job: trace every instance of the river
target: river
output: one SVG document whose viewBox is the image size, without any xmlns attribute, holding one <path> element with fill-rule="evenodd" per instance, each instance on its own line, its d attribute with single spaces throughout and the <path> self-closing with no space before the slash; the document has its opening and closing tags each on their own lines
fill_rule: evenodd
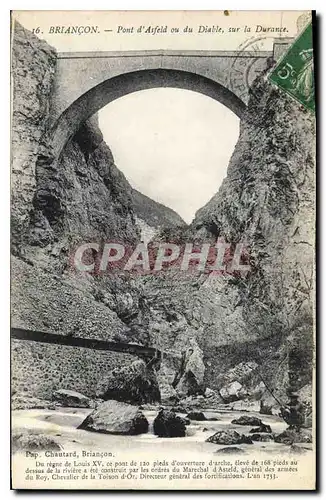
<svg viewBox="0 0 326 500">
<path fill-rule="evenodd" d="M 232 429 L 247 435 L 253 426 L 247 426 L 231 424 L 231 420 L 243 415 L 260 417 L 264 423 L 270 425 L 274 433 L 279 433 L 286 429 L 287 425 L 279 416 L 264 415 L 254 412 L 235 411 L 203 410 L 207 418 L 216 417 L 218 421 L 192 421 L 187 427 L 187 436 L 176 438 L 159 438 L 153 434 L 153 420 L 159 411 L 153 410 L 142 410 L 150 424 L 148 433 L 135 436 L 115 435 L 92 432 L 76 429 L 92 410 L 77 408 L 61 408 L 54 410 L 40 409 L 16 410 L 12 412 L 12 426 L 13 432 L 20 429 L 29 430 L 51 436 L 60 444 L 65 451 L 80 449 L 109 449 L 113 451 L 137 451 L 141 449 L 148 452 L 169 450 L 170 454 L 174 449 L 179 455 L 181 448 L 185 453 L 189 452 L 206 455 L 225 447 L 225 445 L 218 445 L 206 442 L 206 439 L 219 430 Z M 252 445 L 246 444 L 235 445 L 245 452 L 252 452 L 254 446 L 255 452 L 278 453 L 288 450 L 288 446 L 270 441 L 268 442 L 256 442 Z M 304 444 L 305 448 L 313 448 L 308 444 Z M 179 416 L 186 416 L 180 412 Z"/>
</svg>

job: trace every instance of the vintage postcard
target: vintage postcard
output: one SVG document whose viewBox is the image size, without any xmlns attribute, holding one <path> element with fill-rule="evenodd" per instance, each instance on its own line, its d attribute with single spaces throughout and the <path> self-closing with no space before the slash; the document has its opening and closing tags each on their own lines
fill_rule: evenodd
<svg viewBox="0 0 326 500">
<path fill-rule="evenodd" d="M 316 490 L 315 339 L 315 201 L 316 141 L 314 63 L 315 14 L 310 11 L 13 11 L 11 18 L 11 159 L 11 347 L 12 489 L 196 490 Z"/>
</svg>

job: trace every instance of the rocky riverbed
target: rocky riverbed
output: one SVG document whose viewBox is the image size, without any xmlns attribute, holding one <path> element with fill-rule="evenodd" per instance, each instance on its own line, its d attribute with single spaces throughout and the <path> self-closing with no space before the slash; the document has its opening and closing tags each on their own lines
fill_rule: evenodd
<svg viewBox="0 0 326 500">
<path fill-rule="evenodd" d="M 191 452 L 209 454 L 230 448 L 224 445 L 207 442 L 207 439 L 219 431 L 235 431 L 241 434 L 249 435 L 253 425 L 241 425 L 230 422 L 242 416 L 261 418 L 263 422 L 271 427 L 273 434 L 281 434 L 287 427 L 286 423 L 279 417 L 274 415 L 261 415 L 255 412 L 228 411 L 222 410 L 203 410 L 206 418 L 215 420 L 197 421 L 191 420 L 187 428 L 186 437 L 162 438 L 153 435 L 153 422 L 158 413 L 159 408 L 151 410 L 142 410 L 149 423 L 148 433 L 132 436 L 108 434 L 93 432 L 77 428 L 93 410 L 84 408 L 66 408 L 62 407 L 54 410 L 42 409 L 16 410 L 12 412 L 12 430 L 14 435 L 20 432 L 45 435 L 54 440 L 63 450 L 68 451 L 87 449 L 99 450 L 105 449 L 114 452 L 133 451 L 146 451 L 156 453 L 158 449 L 169 454 Z M 236 450 L 232 447 L 235 454 L 250 454 L 254 452 L 279 453 L 295 452 L 299 446 L 302 453 L 312 453 L 312 443 L 297 443 L 295 447 L 271 441 L 255 441 L 251 444 L 242 443 L 236 445 Z M 176 413 L 182 417 L 186 417 L 186 413 Z"/>
</svg>

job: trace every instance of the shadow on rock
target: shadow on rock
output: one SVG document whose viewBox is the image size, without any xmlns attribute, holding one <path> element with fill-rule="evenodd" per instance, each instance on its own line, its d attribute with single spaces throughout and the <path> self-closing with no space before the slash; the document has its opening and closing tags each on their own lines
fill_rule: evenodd
<svg viewBox="0 0 326 500">
<path fill-rule="evenodd" d="M 97 391 L 99 396 L 105 400 L 113 400 L 128 402 L 134 404 L 140 404 L 158 402 L 160 401 L 160 393 L 156 376 L 153 370 L 147 367 L 143 360 L 137 360 L 129 365 L 114 369 L 106 375 Z"/>
<path fill-rule="evenodd" d="M 252 440 L 250 436 L 246 436 L 237 432 L 233 430 L 222 430 L 217 432 L 213 435 L 206 439 L 206 442 L 217 444 L 226 445 L 243 444 L 241 443 L 249 444 L 253 444 Z"/>
<path fill-rule="evenodd" d="M 272 429 L 271 429 L 270 425 L 262 423 L 261 423 L 259 427 L 256 427 L 250 430 L 249 432 L 252 433 L 272 433 Z"/>
<path fill-rule="evenodd" d="M 289 428 L 284 431 L 275 437 L 275 442 L 280 443 L 286 444 L 287 445 L 291 445 L 294 443 L 312 443 L 312 434 L 310 430 L 304 429 L 293 429 Z"/>
<path fill-rule="evenodd" d="M 155 436 L 156 435 L 159 437 L 184 437 L 186 434 L 186 421 L 184 418 L 177 416 L 174 412 L 169 410 L 161 409 L 154 421 L 153 426 Z"/>
</svg>

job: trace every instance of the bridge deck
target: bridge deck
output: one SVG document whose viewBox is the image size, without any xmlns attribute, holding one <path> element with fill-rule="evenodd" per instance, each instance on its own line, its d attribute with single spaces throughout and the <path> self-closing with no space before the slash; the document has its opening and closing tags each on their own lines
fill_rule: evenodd
<svg viewBox="0 0 326 500">
<path fill-rule="evenodd" d="M 207 51 L 209 50 L 145 50 L 141 51 L 133 50 L 122 51 L 72 52 L 58 52 L 57 57 L 59 59 L 81 59 L 88 58 L 86 59 L 109 58 L 124 58 L 129 57 L 136 58 L 160 56 L 163 57 L 202 57 L 206 58 L 211 57 L 251 58 L 253 57 L 258 58 L 267 58 L 273 54 L 273 50 L 262 50 L 258 51 L 251 50 L 241 51 L 237 50 L 233 51 L 215 50 Z"/>
</svg>

